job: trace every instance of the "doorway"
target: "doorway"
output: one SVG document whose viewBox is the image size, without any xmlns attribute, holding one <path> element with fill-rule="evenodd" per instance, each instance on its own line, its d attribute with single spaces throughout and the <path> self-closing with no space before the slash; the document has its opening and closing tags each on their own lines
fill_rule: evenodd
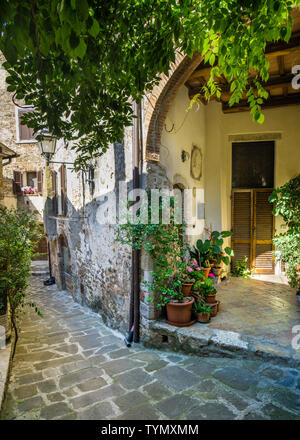
<svg viewBox="0 0 300 440">
<path fill-rule="evenodd" d="M 274 141 L 270 142 L 244 142 L 232 144 L 232 213 L 231 217 L 233 234 L 232 239 L 232 247 L 235 254 L 232 260 L 233 267 L 237 261 L 247 258 L 249 267 L 254 273 L 261 274 L 274 274 L 273 242 L 274 232 L 274 217 L 272 213 L 273 206 L 268 200 L 274 185 Z"/>
</svg>

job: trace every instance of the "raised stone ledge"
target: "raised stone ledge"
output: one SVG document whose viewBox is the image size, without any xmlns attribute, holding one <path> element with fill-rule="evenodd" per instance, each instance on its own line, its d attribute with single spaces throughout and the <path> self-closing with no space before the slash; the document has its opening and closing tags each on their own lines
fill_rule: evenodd
<svg viewBox="0 0 300 440">
<path fill-rule="evenodd" d="M 144 345 L 159 348 L 167 348 L 174 351 L 182 352 L 199 356 L 228 357 L 238 357 L 250 359 L 257 359 L 276 360 L 277 363 L 286 364 L 295 367 L 300 367 L 300 353 L 295 352 L 290 346 L 283 345 L 281 346 L 274 344 L 274 342 L 266 337 L 260 337 L 246 336 L 236 332 L 210 328 L 206 327 L 201 324 L 196 324 L 190 327 L 183 327 L 183 328 L 172 326 L 163 321 L 151 321 L 149 328 L 150 331 Z"/>
</svg>

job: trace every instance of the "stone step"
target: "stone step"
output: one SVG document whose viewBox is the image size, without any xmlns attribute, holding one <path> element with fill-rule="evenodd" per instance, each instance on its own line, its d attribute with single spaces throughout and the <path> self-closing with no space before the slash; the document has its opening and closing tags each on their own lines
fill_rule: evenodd
<svg viewBox="0 0 300 440">
<path fill-rule="evenodd" d="M 150 325 L 150 329 L 151 335 L 145 343 L 145 345 L 155 348 L 163 348 L 195 355 L 199 356 L 226 357 L 238 357 L 251 360 L 258 359 L 272 360 L 280 364 L 289 365 L 293 367 L 300 367 L 300 353 L 295 351 L 289 344 L 279 344 L 264 336 L 257 337 L 249 336 L 236 332 L 205 327 L 207 326 L 197 323 L 190 327 L 176 327 L 168 324 L 164 321 L 153 321 Z"/>
</svg>

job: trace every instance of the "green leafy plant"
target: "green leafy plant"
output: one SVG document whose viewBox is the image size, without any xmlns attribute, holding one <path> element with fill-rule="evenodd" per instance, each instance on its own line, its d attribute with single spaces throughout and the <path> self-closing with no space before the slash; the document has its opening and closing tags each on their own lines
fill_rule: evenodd
<svg viewBox="0 0 300 440">
<path fill-rule="evenodd" d="M 40 237 L 39 232 L 39 226 L 35 218 L 34 214 L 23 211 L 19 211 L 0 206 L 0 287 L 2 307 L 9 303 L 10 316 L 13 329 L 15 333 L 13 352 L 14 356 L 19 333 L 19 317 L 23 307 L 27 305 L 33 307 L 40 316 L 41 314 L 35 303 L 26 300 L 28 281 L 31 274 L 30 265 L 38 241 Z"/>
<path fill-rule="evenodd" d="M 202 296 L 203 294 L 203 297 L 206 297 L 210 295 L 214 295 L 217 291 L 213 284 L 213 281 L 210 279 L 208 278 L 199 284 L 199 289 Z"/>
<path fill-rule="evenodd" d="M 290 181 L 273 191 L 269 198 L 270 203 L 274 204 L 273 212 L 275 216 L 281 215 L 283 219 L 287 224 L 288 230 L 284 233 L 275 236 L 274 240 L 275 249 L 280 252 L 275 254 L 276 260 L 282 260 L 286 265 L 286 271 L 290 285 L 300 291 L 300 277 L 299 273 L 300 263 L 300 174 L 292 179 Z"/>
<path fill-rule="evenodd" d="M 72 147 L 79 153 L 75 165 L 83 167 L 87 161 L 104 153 L 112 142 L 123 138 L 123 128 L 132 124 L 132 101 L 140 102 L 144 90 L 151 90 L 159 81 L 161 73 L 167 74 L 177 52 L 192 56 L 197 51 L 203 55 L 204 62 L 213 67 L 208 82 L 203 88 L 207 99 L 213 96 L 220 98 L 221 77 L 228 81 L 231 93 L 229 105 L 237 104 L 245 93 L 254 121 L 263 122 L 261 106 L 268 95 L 262 84 L 268 79 L 269 62 L 265 54 L 266 43 L 281 40 L 288 42 L 291 36 L 293 6 L 300 7 L 300 0 L 264 0 L 238 2 L 234 0 L 213 1 L 209 0 L 170 0 L 158 1 L 120 0 L 116 2 L 91 0 L 24 0 L 20 1 L 2 0 L 0 31 L 0 49 L 7 60 L 3 65 L 8 74 L 8 91 L 15 93 L 15 98 L 35 107 L 35 112 L 26 114 L 22 120 L 36 131 L 47 126 L 56 137 L 75 142 Z M 249 69 L 256 72 L 256 79 L 250 80 Z"/>
<path fill-rule="evenodd" d="M 190 254 L 191 258 L 195 259 L 200 267 L 210 267 L 210 263 L 209 261 L 211 257 L 211 244 L 210 240 L 205 240 L 204 242 L 200 239 L 196 241 L 196 245 L 191 247 L 189 253 L 190 251 Z"/>
<path fill-rule="evenodd" d="M 141 221 L 140 213 L 138 213 L 136 222 L 127 221 L 126 223 L 118 225 L 116 240 L 133 248 L 146 251 L 152 258 L 154 265 L 151 282 L 144 281 L 144 283 L 154 295 L 149 300 L 156 301 L 157 307 L 162 307 L 172 300 L 183 302 L 182 284 L 185 282 L 187 273 L 185 260 L 187 251 L 186 245 L 182 242 L 182 238 L 184 231 L 184 225 L 175 223 L 175 208 L 174 197 L 170 197 L 170 202 L 171 212 L 169 224 L 162 224 L 162 202 L 159 203 L 159 221 L 156 225 L 151 223 L 152 211 L 150 202 L 148 212 L 148 224 Z"/>
<path fill-rule="evenodd" d="M 248 266 L 248 257 L 245 256 L 244 259 L 236 261 L 231 271 L 231 275 L 234 277 L 236 277 L 249 278 L 251 275 L 251 271 Z"/>
<path fill-rule="evenodd" d="M 230 261 L 230 257 L 234 256 L 234 251 L 229 246 L 225 247 L 224 252 L 222 248 L 224 243 L 224 238 L 227 238 L 233 235 L 233 232 L 229 231 L 221 231 L 223 232 L 215 231 L 212 232 L 206 229 L 207 234 L 208 233 L 211 246 L 211 263 L 218 265 L 222 262 L 227 265 L 228 265 Z"/>
<path fill-rule="evenodd" d="M 203 300 L 199 300 L 199 301 L 194 303 L 194 309 L 196 313 L 205 314 L 209 314 L 211 311 L 212 306 L 208 306 Z"/>
</svg>

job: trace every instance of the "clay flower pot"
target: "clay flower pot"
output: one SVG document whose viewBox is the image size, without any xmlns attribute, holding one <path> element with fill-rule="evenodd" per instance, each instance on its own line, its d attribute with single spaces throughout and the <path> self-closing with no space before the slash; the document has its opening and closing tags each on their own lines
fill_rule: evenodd
<svg viewBox="0 0 300 440">
<path fill-rule="evenodd" d="M 193 284 L 194 283 L 183 283 L 182 286 L 182 293 L 186 296 L 188 296 L 190 294 Z"/>
<path fill-rule="evenodd" d="M 212 269 L 213 274 L 216 276 L 220 276 L 220 275 L 222 271 L 222 267 L 220 266 L 213 266 Z"/>
<path fill-rule="evenodd" d="M 210 267 L 206 268 L 205 267 L 201 267 L 201 271 L 205 277 L 206 278 L 208 278 L 210 271 Z"/>
<path fill-rule="evenodd" d="M 194 298 L 190 297 L 185 297 L 186 301 L 182 303 L 178 302 L 174 302 L 170 301 L 166 306 L 167 316 L 167 322 L 172 325 L 181 327 L 188 326 L 192 325 L 196 320 L 191 321 L 192 311 L 192 307 L 194 302 Z"/>
<path fill-rule="evenodd" d="M 216 301 L 216 293 L 214 294 L 212 294 L 205 296 L 205 301 L 210 304 L 215 303 Z"/>
<path fill-rule="evenodd" d="M 220 301 L 219 300 L 215 301 L 217 302 L 217 312 L 219 312 L 220 308 Z"/>
<path fill-rule="evenodd" d="M 213 317 L 215 317 L 217 315 L 218 309 L 218 301 L 214 302 L 216 303 L 210 303 L 206 302 L 206 303 L 207 306 L 211 306 L 210 316 Z"/>
<path fill-rule="evenodd" d="M 198 322 L 203 323 L 208 323 L 210 320 L 210 313 L 197 313 L 197 318 Z"/>
</svg>

